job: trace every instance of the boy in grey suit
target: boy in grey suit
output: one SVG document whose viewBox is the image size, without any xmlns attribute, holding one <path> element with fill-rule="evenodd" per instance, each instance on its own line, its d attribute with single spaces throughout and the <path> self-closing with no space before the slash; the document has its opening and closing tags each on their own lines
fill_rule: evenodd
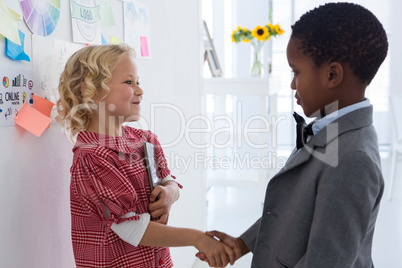
<svg viewBox="0 0 402 268">
<path fill-rule="evenodd" d="M 292 33 L 287 49 L 287 58 L 294 75 L 291 85 L 298 103 L 307 117 L 316 117 L 309 132 L 302 130 L 305 126 L 303 118 L 296 115 L 300 134 L 305 133 L 285 165 L 270 181 L 267 188 L 262 216 L 246 231 L 238 239 L 217 231 L 208 232 L 233 248 L 237 259 L 250 251 L 253 253 L 252 267 L 336 268 L 364 268 L 373 267 L 371 253 L 373 234 L 384 186 L 381 171 L 377 137 L 372 122 L 373 107 L 365 96 L 365 90 L 375 75 L 386 56 L 388 47 L 386 34 L 381 24 L 371 12 L 361 6 L 349 3 L 330 3 L 305 13 L 292 27 Z M 198 257 L 204 260 L 204 254 L 198 253 Z"/>
</svg>

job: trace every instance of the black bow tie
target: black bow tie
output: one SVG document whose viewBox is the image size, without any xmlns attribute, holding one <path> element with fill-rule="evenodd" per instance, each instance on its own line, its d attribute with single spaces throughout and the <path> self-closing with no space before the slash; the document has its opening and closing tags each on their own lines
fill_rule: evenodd
<svg viewBox="0 0 402 268">
<path fill-rule="evenodd" d="M 297 136 L 296 143 L 297 149 L 298 149 L 302 148 L 307 141 L 307 137 L 310 136 L 314 135 L 312 128 L 312 124 L 307 125 L 303 117 L 298 114 L 295 111 L 293 115 L 296 121 L 296 126 Z"/>
</svg>

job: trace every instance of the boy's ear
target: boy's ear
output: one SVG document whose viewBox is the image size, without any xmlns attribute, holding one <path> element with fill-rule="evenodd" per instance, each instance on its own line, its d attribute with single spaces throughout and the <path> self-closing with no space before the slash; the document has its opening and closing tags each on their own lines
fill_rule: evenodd
<svg viewBox="0 0 402 268">
<path fill-rule="evenodd" d="M 333 62 L 328 65 L 327 79 L 327 84 L 328 88 L 332 88 L 336 87 L 340 84 L 341 84 L 344 78 L 344 69 L 342 65 L 338 62 Z"/>
</svg>

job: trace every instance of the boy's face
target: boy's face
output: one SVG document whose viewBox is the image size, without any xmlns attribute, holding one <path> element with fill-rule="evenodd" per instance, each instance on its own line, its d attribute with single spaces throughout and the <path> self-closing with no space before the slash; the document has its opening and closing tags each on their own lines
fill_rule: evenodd
<svg viewBox="0 0 402 268">
<path fill-rule="evenodd" d="M 331 103 L 332 94 L 326 87 L 327 74 L 325 66 L 317 67 L 311 58 L 303 54 L 299 48 L 297 39 L 290 39 L 287 48 L 287 56 L 288 62 L 294 74 L 291 84 L 291 89 L 296 90 L 295 97 L 297 100 L 297 104 L 301 106 L 306 116 L 313 117 L 320 115 L 320 110 L 323 110 L 328 103 Z"/>
</svg>

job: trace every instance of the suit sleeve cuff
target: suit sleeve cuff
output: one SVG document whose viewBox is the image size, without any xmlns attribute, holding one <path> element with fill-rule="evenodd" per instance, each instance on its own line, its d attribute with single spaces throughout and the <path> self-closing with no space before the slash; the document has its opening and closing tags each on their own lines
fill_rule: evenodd
<svg viewBox="0 0 402 268">
<path fill-rule="evenodd" d="M 254 249 L 258 231 L 260 226 L 261 218 L 259 218 L 250 228 L 243 233 L 240 237 L 250 250 L 252 252 L 254 252 Z"/>
</svg>

